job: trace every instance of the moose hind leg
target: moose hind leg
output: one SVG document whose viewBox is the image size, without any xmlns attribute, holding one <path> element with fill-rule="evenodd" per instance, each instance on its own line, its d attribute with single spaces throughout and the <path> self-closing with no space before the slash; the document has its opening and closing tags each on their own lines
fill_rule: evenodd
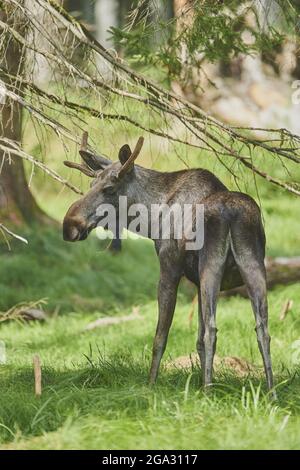
<svg viewBox="0 0 300 470">
<path fill-rule="evenodd" d="M 205 326 L 202 315 L 201 306 L 201 292 L 199 287 L 198 292 L 198 336 L 196 346 L 200 361 L 201 367 L 201 369 L 202 373 L 205 369 L 205 347 L 204 340 Z"/>
<path fill-rule="evenodd" d="M 227 224 L 220 221 L 215 221 L 206 226 L 206 242 L 199 259 L 199 277 L 200 281 L 199 300 L 199 334 L 197 344 L 197 348 L 199 353 L 202 371 L 203 384 L 205 387 L 212 384 L 213 362 L 216 346 L 217 337 L 216 318 L 216 313 L 217 299 L 220 289 L 221 282 L 225 267 L 226 259 L 229 247 L 228 228 Z"/>
<path fill-rule="evenodd" d="M 257 265 L 244 269 L 243 275 L 251 302 L 256 324 L 255 331 L 256 329 L 257 339 L 259 348 L 263 361 L 267 384 L 269 390 L 273 389 L 273 377 L 270 347 L 270 336 L 268 330 L 268 313 L 267 292 L 265 270 L 264 266 Z M 275 397 L 274 392 L 273 395 Z"/>
<path fill-rule="evenodd" d="M 266 273 L 264 262 L 264 236 L 261 235 L 262 231 L 261 226 L 253 226 L 251 231 L 252 235 L 251 238 L 234 230 L 232 232 L 232 247 L 233 253 L 243 279 L 246 285 L 255 318 L 257 339 L 259 348 L 263 361 L 267 384 L 269 390 L 273 389 L 273 377 L 270 348 L 270 338 L 268 330 L 268 309 L 267 296 Z M 274 390 L 271 395 L 274 399 L 276 396 Z"/>
<path fill-rule="evenodd" d="M 270 349 L 270 336 L 268 330 L 268 308 L 267 301 L 265 292 L 257 294 L 252 295 L 252 305 L 256 320 L 256 331 L 259 348 L 263 360 L 266 377 L 267 381 L 267 385 L 269 390 L 273 389 L 274 384 Z M 275 397 L 274 391 L 273 396 Z"/>
</svg>

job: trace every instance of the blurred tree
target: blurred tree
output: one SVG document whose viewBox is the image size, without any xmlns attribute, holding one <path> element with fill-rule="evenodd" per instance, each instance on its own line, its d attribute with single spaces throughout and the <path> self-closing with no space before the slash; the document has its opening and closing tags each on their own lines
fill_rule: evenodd
<svg viewBox="0 0 300 470">
<path fill-rule="evenodd" d="M 26 50 L 26 69 L 29 69 L 32 76 L 36 84 L 39 85 L 47 84 L 54 79 L 55 71 L 50 65 L 46 57 L 31 50 Z M 33 13 L 33 14 L 40 24 L 47 30 L 50 35 L 55 34 L 55 26 L 50 14 L 45 14 L 44 9 L 34 0 L 25 0 L 26 5 Z M 34 31 L 29 29 L 28 36 L 28 40 L 34 44 L 36 43 L 46 51 L 50 50 L 48 42 L 41 31 L 35 29 Z M 65 0 L 56 0 L 58 4 L 64 6 Z"/>
<path fill-rule="evenodd" d="M 107 49 L 113 48 L 114 44 L 113 37 L 108 32 L 111 27 L 119 27 L 119 19 L 118 10 L 119 4 L 118 0 L 95 0 L 95 24 L 96 28 L 95 35 L 97 40 Z M 97 67 L 100 74 L 105 81 L 111 81 L 113 78 L 113 72 L 111 68 L 107 62 L 100 57 L 97 57 Z"/>
<path fill-rule="evenodd" d="M 26 222 L 26 223 L 37 222 L 49 222 L 49 220 L 39 208 L 28 187 L 24 170 L 23 161 L 18 157 L 8 155 L 0 149 L 0 160 L 1 164 L 0 183 L 0 214 L 1 222 L 9 221 L 15 224 Z M 21 106 L 17 101 L 13 101 L 3 94 L 0 104 L 1 115 L 0 120 L 2 138 L 20 142 L 21 138 Z M 25 57 L 21 46 L 10 36 L 9 32 L 1 30 L 0 26 L 0 33 L 5 44 L 4 48 L 5 54 L 0 57 L 0 65 L 6 69 L 9 74 L 14 75 L 20 75 L 24 69 L 24 65 Z M 14 24 L 16 31 L 24 33 L 25 27 L 24 22 L 20 14 L 16 14 L 15 9 L 10 6 L 10 4 L 5 3 L 1 6 L 0 15 L 0 20 L 9 24 Z M 4 89 L 16 84 L 14 78 L 2 77 L 0 73 L 0 79 L 4 85 Z"/>
<path fill-rule="evenodd" d="M 112 36 L 108 32 L 111 27 L 119 27 L 119 0 L 95 0 L 95 12 L 96 34 L 96 38 L 105 48 L 109 48 L 113 47 L 114 43 Z"/>
<path fill-rule="evenodd" d="M 295 39 L 296 44 L 295 63 L 295 67 L 293 71 L 293 77 L 299 79 L 300 79 L 300 27 L 300 0 L 292 0 L 292 3 L 294 7 L 295 11 L 295 21 L 296 41 Z"/>
</svg>

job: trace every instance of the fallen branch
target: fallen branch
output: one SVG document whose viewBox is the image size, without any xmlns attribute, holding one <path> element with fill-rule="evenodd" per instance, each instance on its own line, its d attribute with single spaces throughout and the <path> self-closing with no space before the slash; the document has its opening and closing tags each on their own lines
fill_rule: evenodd
<svg viewBox="0 0 300 470">
<path fill-rule="evenodd" d="M 23 322 L 27 320 L 45 320 L 46 316 L 41 306 L 47 303 L 46 299 L 39 299 L 41 300 L 30 302 L 22 302 L 12 307 L 5 312 L 0 312 L 0 323 L 5 321 L 9 321 L 13 320 Z"/>
<path fill-rule="evenodd" d="M 296 282 L 300 281 L 300 257 L 296 257 L 292 258 L 268 258 L 266 262 L 267 276 L 267 285 L 268 289 L 271 289 L 277 285 L 287 285 Z M 247 291 L 245 286 L 234 288 L 220 293 L 221 297 L 229 297 L 235 295 L 239 295 L 243 297 L 248 297 Z"/>
<path fill-rule="evenodd" d="M 97 328 L 104 327 L 134 320 L 141 319 L 142 317 L 140 314 L 139 309 L 138 307 L 134 307 L 132 312 L 131 314 L 119 317 L 115 316 L 116 317 L 105 317 L 98 319 L 95 321 L 90 323 L 85 327 L 83 331 L 89 331 Z"/>
</svg>

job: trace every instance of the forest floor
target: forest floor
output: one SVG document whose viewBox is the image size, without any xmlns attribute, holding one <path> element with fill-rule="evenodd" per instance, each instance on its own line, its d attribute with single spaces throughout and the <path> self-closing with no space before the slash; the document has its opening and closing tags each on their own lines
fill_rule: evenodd
<svg viewBox="0 0 300 470">
<path fill-rule="evenodd" d="M 122 253 L 114 254 L 104 248 L 105 244 L 92 235 L 84 242 L 72 244 L 63 242 L 60 227 L 46 230 L 37 227 L 35 231 L 19 233 L 29 240 L 28 246 L 15 241 L 9 253 L 5 244 L 1 245 L 0 282 L 0 311 L 5 311 L 16 303 L 47 298 L 46 310 L 49 318 L 44 322 L 0 322 L 0 341 L 5 342 L 6 362 L 0 365 L 0 448 L 5 449 L 232 449 L 300 449 L 300 285 L 278 286 L 269 293 L 271 343 L 278 400 L 272 404 L 268 398 L 254 328 L 254 320 L 249 301 L 239 297 L 221 298 L 218 305 L 217 319 L 218 331 L 217 356 L 228 360 L 216 368 L 215 385 L 208 396 L 201 388 L 200 372 L 195 359 L 192 367 L 179 367 L 177 358 L 194 354 L 197 334 L 197 312 L 190 325 L 189 316 L 195 289 L 186 282 L 181 284 L 175 317 L 158 382 L 154 388 L 148 388 L 147 380 L 157 316 L 156 287 L 158 279 L 158 263 L 152 242 L 142 239 L 124 241 Z M 299 256 L 300 227 L 299 200 L 257 180 L 267 237 L 267 255 L 272 256 Z M 38 175 L 39 184 L 35 186 L 41 206 L 60 221 L 73 197 Z M 191 150 L 189 157 L 190 166 L 204 166 L 214 171 L 230 187 L 236 189 L 231 178 L 219 165 Z M 35 397 L 32 361 L 34 354 L 39 354 L 42 364 L 42 396 Z M 138 312 L 131 321 L 103 325 L 96 329 L 85 331 L 85 327 L 96 319 L 107 317 L 120 318 Z M 150 167 L 153 161 L 149 149 L 156 155 L 158 140 L 150 148 L 147 144 L 139 163 Z M 63 156 L 52 145 L 48 163 L 61 171 Z M 171 153 L 165 153 L 158 167 L 163 169 L 174 167 Z M 257 196 L 252 177 L 243 180 L 243 190 Z M 284 320 L 279 318 L 285 304 L 291 299 L 293 303 Z M 236 363 L 249 364 L 249 371 L 235 367 Z M 80 185 L 81 178 L 74 174 L 72 181 Z M 104 150 L 111 156 L 109 144 Z"/>
<path fill-rule="evenodd" d="M 189 317 L 194 290 L 184 282 L 180 293 L 174 322 L 157 387 L 148 388 L 147 379 L 157 312 L 155 293 L 158 270 L 157 262 L 151 242 L 141 240 L 124 242 L 122 254 L 97 251 L 99 241 L 93 236 L 86 243 L 65 245 L 56 231 L 32 234 L 29 247 L 15 245 L 13 251 L 2 256 L 1 269 L 1 309 L 18 301 L 48 297 L 49 303 L 46 309 L 50 314 L 48 321 L 20 323 L 13 321 L 0 324 L 0 338 L 6 345 L 7 363 L 0 365 L 0 440 L 2 449 L 106 449 L 154 448 L 163 449 L 258 449 L 300 448 L 300 289 L 296 284 L 277 288 L 269 293 L 273 361 L 279 400 L 270 404 L 266 391 L 254 329 L 254 322 L 249 301 L 238 297 L 219 300 L 217 356 L 243 359 L 252 366 L 250 372 L 224 366 L 218 366 L 212 393 L 207 396 L 201 389 L 199 368 L 196 363 L 190 368 L 176 367 L 176 357 L 194 354 L 197 330 L 197 314 L 190 325 Z M 111 325 L 103 325 L 94 330 L 84 331 L 89 322 L 108 315 L 118 318 L 138 311 L 138 315 L 130 321 Z M 34 395 L 32 359 L 35 353 L 41 355 L 43 392 L 40 398 Z M 278 318 L 286 300 L 293 300 L 293 306 L 283 322 Z"/>
</svg>

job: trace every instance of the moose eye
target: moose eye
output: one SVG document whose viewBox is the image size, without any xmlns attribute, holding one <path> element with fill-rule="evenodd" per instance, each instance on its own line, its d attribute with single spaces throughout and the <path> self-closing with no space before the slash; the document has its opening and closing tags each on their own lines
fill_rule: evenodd
<svg viewBox="0 0 300 470">
<path fill-rule="evenodd" d="M 103 192 L 106 194 L 111 194 L 115 193 L 116 189 L 115 186 L 111 185 L 107 185 L 109 186 L 105 186 L 103 189 Z"/>
</svg>

